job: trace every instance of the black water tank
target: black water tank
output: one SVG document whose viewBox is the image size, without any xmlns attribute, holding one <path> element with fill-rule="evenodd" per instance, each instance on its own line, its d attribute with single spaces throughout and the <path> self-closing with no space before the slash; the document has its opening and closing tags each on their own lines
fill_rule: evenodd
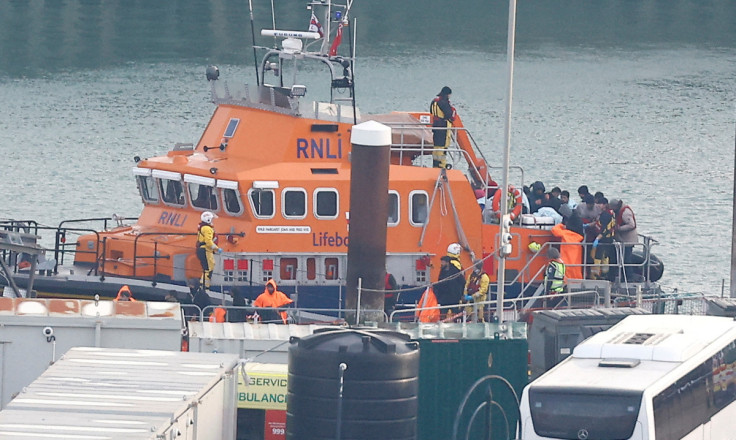
<svg viewBox="0 0 736 440">
<path fill-rule="evenodd" d="M 371 330 L 342 329 L 323 331 L 301 339 L 292 337 L 288 361 L 287 440 L 335 440 L 339 422 L 341 434 L 339 440 L 380 439 L 416 439 L 417 431 L 419 351 L 417 342 L 410 342 L 408 335 L 389 331 Z M 340 364 L 345 364 L 343 394 L 340 411 L 339 386 Z"/>
</svg>

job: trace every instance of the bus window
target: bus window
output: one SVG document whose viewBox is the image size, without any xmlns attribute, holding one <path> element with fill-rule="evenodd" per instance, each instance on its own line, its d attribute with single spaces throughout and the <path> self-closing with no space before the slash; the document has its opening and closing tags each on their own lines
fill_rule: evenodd
<svg viewBox="0 0 736 440">
<path fill-rule="evenodd" d="M 529 390 L 529 403 L 534 429 L 537 435 L 544 437 L 577 439 L 582 429 L 588 432 L 586 438 L 600 440 L 630 439 L 634 431 L 639 414 L 642 397 L 642 392 L 604 390 L 589 391 L 569 388 L 549 388 L 532 386 Z"/>
</svg>

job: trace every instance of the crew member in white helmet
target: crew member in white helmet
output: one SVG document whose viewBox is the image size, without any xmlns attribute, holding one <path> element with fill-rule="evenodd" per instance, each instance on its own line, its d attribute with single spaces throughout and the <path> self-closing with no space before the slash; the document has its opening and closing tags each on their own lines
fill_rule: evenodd
<svg viewBox="0 0 736 440">
<path fill-rule="evenodd" d="M 212 225 L 212 222 L 216 215 L 210 211 L 206 211 L 201 214 L 201 221 L 198 228 L 196 254 L 201 264 L 203 270 L 202 281 L 202 285 L 206 288 L 210 287 L 211 276 L 214 269 L 214 252 L 222 253 L 222 249 L 217 246 L 216 241 L 215 231 Z"/>
<path fill-rule="evenodd" d="M 441 266 L 438 281 L 433 288 L 437 301 L 442 306 L 460 304 L 465 286 L 465 280 L 462 274 L 462 267 L 459 259 L 462 248 L 460 244 L 456 243 L 451 243 L 447 249 L 447 255 L 441 258 Z M 458 310 L 452 309 L 443 309 L 442 313 L 447 317 L 452 316 Z"/>
</svg>

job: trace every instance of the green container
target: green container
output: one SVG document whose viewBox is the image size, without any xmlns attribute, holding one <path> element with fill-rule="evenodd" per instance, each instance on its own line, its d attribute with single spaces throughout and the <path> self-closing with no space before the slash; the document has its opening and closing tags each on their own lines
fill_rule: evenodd
<svg viewBox="0 0 736 440">
<path fill-rule="evenodd" d="M 523 387 L 528 383 L 528 345 L 526 339 L 461 339 L 417 339 L 420 345 L 418 431 L 418 440 L 452 440 L 453 425 L 458 409 L 465 394 L 478 379 L 488 375 L 497 375 L 507 379 L 520 398 Z M 460 418 L 457 440 L 465 440 L 471 416 L 479 405 L 488 400 L 488 385 L 494 399 L 503 409 L 508 420 L 508 427 L 500 409 L 493 404 L 491 420 L 491 440 L 514 439 L 518 417 L 518 406 L 513 395 L 500 380 L 491 380 L 472 393 Z M 476 415 L 468 439 L 484 439 L 487 428 L 487 405 Z"/>
</svg>

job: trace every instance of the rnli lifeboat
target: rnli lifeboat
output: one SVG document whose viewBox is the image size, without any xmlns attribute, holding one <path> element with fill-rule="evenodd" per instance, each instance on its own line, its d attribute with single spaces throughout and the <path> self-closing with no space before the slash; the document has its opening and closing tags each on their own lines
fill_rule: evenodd
<svg viewBox="0 0 736 440">
<path fill-rule="evenodd" d="M 203 211 L 216 213 L 213 224 L 222 253 L 216 256 L 209 295 L 241 295 L 254 298 L 270 278 L 302 308 L 343 308 L 351 207 L 350 184 L 352 166 L 350 136 L 353 125 L 373 119 L 392 128 L 387 227 L 387 268 L 403 290 L 398 302 L 414 303 L 427 285 L 437 280 L 441 259 L 450 243 L 460 243 L 463 249 L 460 259 L 465 268 L 480 258 L 493 283 L 497 280 L 497 254 L 501 244 L 499 216 L 479 208 L 477 190 L 490 194 L 496 189 L 490 173 L 491 167 L 458 115 L 450 128 L 452 142 L 447 148 L 448 169 L 432 167 L 432 123 L 428 112 L 396 112 L 378 115 L 361 114 L 355 104 L 353 57 L 347 44 L 340 45 L 338 34 L 350 34 L 346 11 L 324 2 L 311 4 L 322 24 L 315 32 L 264 30 L 263 35 L 280 40 L 279 48 L 254 46 L 261 54 L 255 85 L 224 81 L 216 67 L 206 69 L 215 110 L 197 144 L 177 144 L 164 156 L 139 159 L 132 171 L 144 207 L 138 217 L 93 231 L 78 222 L 58 226 L 53 270 L 35 279 L 37 290 L 51 294 L 114 296 L 122 285 L 129 285 L 138 299 L 162 299 L 172 291 L 186 291 L 203 276 L 196 254 L 196 234 Z M 548 229 L 523 224 L 518 217 L 512 226 L 504 275 L 512 295 L 539 278 L 548 260 L 528 248 L 530 243 L 544 244 L 555 240 Z M 321 66 L 328 76 L 315 90 L 328 90 L 326 100 L 311 100 L 312 91 L 302 80 L 300 67 L 310 64 Z M 66 270 L 61 261 L 72 255 L 75 268 Z M 21 270 L 15 279 L 20 286 L 29 281 Z M 517 181 L 514 187 L 523 188 L 524 181 Z M 82 235 L 70 241 L 73 232 Z"/>
</svg>

